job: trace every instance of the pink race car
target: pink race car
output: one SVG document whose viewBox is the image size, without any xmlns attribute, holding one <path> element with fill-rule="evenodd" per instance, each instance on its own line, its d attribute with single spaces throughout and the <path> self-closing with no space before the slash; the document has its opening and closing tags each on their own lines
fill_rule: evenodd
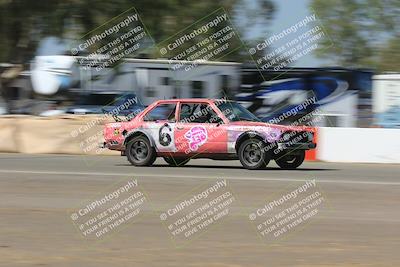
<svg viewBox="0 0 400 267">
<path fill-rule="evenodd" d="M 187 163 L 192 158 L 206 158 L 220 160 L 230 160 L 239 159 L 242 165 L 248 169 L 258 169 L 266 167 L 272 158 L 280 167 L 286 169 L 295 169 L 303 163 L 305 156 L 305 151 L 317 147 L 313 140 L 313 129 L 306 127 L 299 127 L 285 126 L 261 122 L 258 118 L 238 103 L 223 99 L 174 99 L 157 101 L 149 106 L 130 121 L 105 124 L 104 133 L 105 142 L 101 146 L 113 150 L 121 151 L 121 155 L 126 155 L 129 162 L 136 166 L 151 166 L 157 157 L 163 157 L 166 162 L 173 166 L 181 166 Z"/>
</svg>

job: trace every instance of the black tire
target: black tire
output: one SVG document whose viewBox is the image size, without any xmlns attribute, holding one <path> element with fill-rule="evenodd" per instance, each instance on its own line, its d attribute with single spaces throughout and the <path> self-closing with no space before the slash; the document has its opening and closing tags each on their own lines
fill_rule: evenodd
<svg viewBox="0 0 400 267">
<path fill-rule="evenodd" d="M 183 166 L 189 162 L 190 160 L 190 158 L 182 158 L 168 157 L 164 157 L 164 160 L 171 166 L 176 167 Z"/>
<path fill-rule="evenodd" d="M 295 154 L 291 154 L 285 155 L 276 159 L 275 160 L 275 161 L 280 168 L 285 169 L 295 169 L 299 167 L 304 161 L 305 157 L 305 152 L 304 150 L 300 150 Z"/>
<path fill-rule="evenodd" d="M 151 145 L 147 137 L 143 136 L 137 136 L 139 137 L 134 137 L 132 140 L 128 141 L 125 152 L 128 160 L 132 165 L 137 166 L 151 166 L 154 162 L 156 158 L 156 153 L 155 149 Z"/>
<path fill-rule="evenodd" d="M 266 144 L 262 141 L 257 139 L 248 139 L 241 144 L 238 150 L 238 156 L 241 163 L 244 168 L 252 170 L 265 168 L 268 164 L 271 158 L 271 152 L 265 149 Z"/>
</svg>

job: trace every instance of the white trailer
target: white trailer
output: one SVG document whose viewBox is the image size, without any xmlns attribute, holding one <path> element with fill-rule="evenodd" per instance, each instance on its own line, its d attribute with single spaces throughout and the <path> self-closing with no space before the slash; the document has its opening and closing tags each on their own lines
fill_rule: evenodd
<svg viewBox="0 0 400 267">
<path fill-rule="evenodd" d="M 187 71 L 184 67 L 177 70 L 172 69 L 176 63 L 168 60 L 136 59 L 125 59 L 116 69 L 106 69 L 98 71 L 94 68 L 87 70 L 81 66 L 81 88 L 88 91 L 93 90 L 109 90 L 134 91 L 146 106 L 156 100 L 163 99 L 169 99 L 174 97 L 181 98 L 219 98 L 224 97 L 233 98 L 238 92 L 240 85 L 240 64 L 232 62 L 213 62 L 209 61 L 197 62 L 185 62 L 185 66 L 196 66 Z"/>
<path fill-rule="evenodd" d="M 375 123 L 378 126 L 388 128 L 400 128 L 400 73 L 386 73 L 388 74 L 373 75 L 373 108 Z"/>
</svg>

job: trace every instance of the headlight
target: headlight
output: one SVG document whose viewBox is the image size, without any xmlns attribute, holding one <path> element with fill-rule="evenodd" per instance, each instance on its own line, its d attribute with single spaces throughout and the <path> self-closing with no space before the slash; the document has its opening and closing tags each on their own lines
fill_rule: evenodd
<svg viewBox="0 0 400 267">
<path fill-rule="evenodd" d="M 307 135 L 308 141 L 313 141 L 314 134 L 310 132 L 308 132 Z"/>
<path fill-rule="evenodd" d="M 283 136 L 283 141 L 289 141 L 291 138 L 292 134 L 290 133 L 285 133 Z"/>
</svg>

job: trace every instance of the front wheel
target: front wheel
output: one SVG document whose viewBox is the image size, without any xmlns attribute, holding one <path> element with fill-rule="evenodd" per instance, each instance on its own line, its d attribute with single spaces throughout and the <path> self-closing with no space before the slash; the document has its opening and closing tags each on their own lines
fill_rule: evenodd
<svg viewBox="0 0 400 267">
<path fill-rule="evenodd" d="M 238 152 L 239 159 L 243 167 L 250 170 L 259 169 L 265 168 L 268 164 L 270 160 L 271 156 L 269 150 L 265 150 L 265 143 L 257 139 L 250 139 L 243 142 L 240 146 Z"/>
<path fill-rule="evenodd" d="M 291 154 L 285 155 L 277 159 L 275 159 L 275 161 L 280 168 L 285 169 L 295 169 L 301 165 L 304 161 L 305 157 L 305 152 L 306 151 L 303 150 L 299 151 L 295 154 Z"/>
<path fill-rule="evenodd" d="M 144 136 L 139 136 L 134 138 L 128 142 L 126 148 L 127 148 L 125 152 L 128 160 L 132 165 L 139 166 L 151 166 L 154 162 L 156 158 L 156 153 L 154 149 L 150 144 L 149 140 Z"/>
<path fill-rule="evenodd" d="M 164 157 L 164 159 L 170 166 L 177 167 L 182 166 L 188 163 L 190 159 L 188 158 L 180 158 L 168 157 Z"/>
</svg>

